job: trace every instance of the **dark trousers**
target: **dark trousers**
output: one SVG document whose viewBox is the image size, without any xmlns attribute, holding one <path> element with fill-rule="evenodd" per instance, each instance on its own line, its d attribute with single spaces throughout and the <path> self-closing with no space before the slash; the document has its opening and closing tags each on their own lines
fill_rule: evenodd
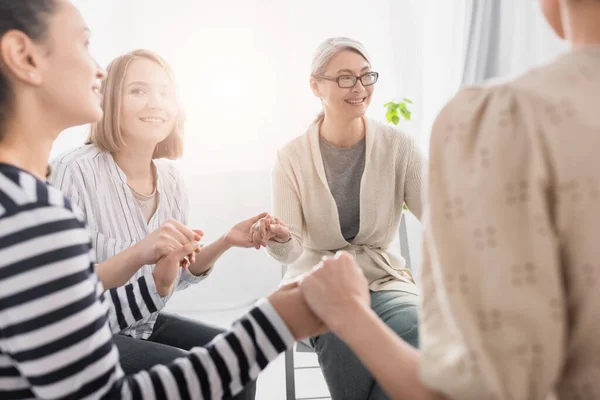
<svg viewBox="0 0 600 400">
<path fill-rule="evenodd" d="M 137 339 L 119 334 L 113 336 L 114 340 L 120 353 L 120 360 L 122 368 L 127 375 L 131 375 L 143 370 L 147 370 L 158 364 L 168 364 L 178 358 L 186 356 L 191 348 L 208 345 L 217 335 L 225 331 L 220 328 L 176 315 L 165 312 L 160 312 L 156 321 L 153 332 L 147 340 Z M 232 398 L 236 400 L 255 400 L 256 383 L 252 382 L 247 384 L 241 393 Z"/>
</svg>

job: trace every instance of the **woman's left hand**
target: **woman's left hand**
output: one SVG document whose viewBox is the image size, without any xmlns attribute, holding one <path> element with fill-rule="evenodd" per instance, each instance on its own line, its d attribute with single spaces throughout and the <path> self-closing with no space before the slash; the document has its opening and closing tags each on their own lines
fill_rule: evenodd
<svg viewBox="0 0 600 400">
<path fill-rule="evenodd" d="M 225 234 L 224 238 L 226 242 L 229 246 L 235 247 L 248 248 L 254 247 L 252 242 L 249 238 L 249 233 L 251 228 L 256 222 L 269 215 L 266 211 L 256 216 L 240 222 L 234 226 Z"/>
<path fill-rule="evenodd" d="M 312 311 L 328 326 L 331 331 L 342 337 L 349 329 L 353 329 L 354 317 L 360 308 L 370 309 L 370 297 L 367 279 L 353 256 L 346 252 L 339 252 L 333 257 L 324 257 L 322 262 L 316 265 L 311 272 L 307 274 L 300 280 L 299 287 Z"/>
<path fill-rule="evenodd" d="M 266 247 L 268 246 L 268 241 L 273 240 L 277 242 L 284 243 L 290 240 L 290 232 L 286 224 L 282 220 L 277 217 L 267 215 L 254 223 L 249 234 L 251 243 L 256 249 L 260 249 L 261 246 Z"/>
</svg>

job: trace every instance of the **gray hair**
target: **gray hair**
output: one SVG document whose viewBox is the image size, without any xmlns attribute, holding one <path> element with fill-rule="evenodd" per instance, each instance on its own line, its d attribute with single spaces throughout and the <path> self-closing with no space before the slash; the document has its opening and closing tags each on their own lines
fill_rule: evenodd
<svg viewBox="0 0 600 400">
<path fill-rule="evenodd" d="M 317 77 L 324 74 L 329 63 L 335 56 L 344 51 L 353 51 L 360 55 L 370 64 L 371 62 L 365 47 L 363 44 L 355 40 L 345 37 L 336 37 L 327 39 L 320 44 L 317 48 L 314 55 L 311 67 L 311 77 Z M 314 122 L 316 123 L 320 122 L 324 117 L 324 113 L 320 112 Z"/>
</svg>

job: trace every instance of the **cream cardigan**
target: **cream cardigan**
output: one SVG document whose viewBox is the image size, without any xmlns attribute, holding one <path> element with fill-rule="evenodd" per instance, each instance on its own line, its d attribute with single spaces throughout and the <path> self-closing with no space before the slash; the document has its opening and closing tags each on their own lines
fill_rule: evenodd
<svg viewBox="0 0 600 400">
<path fill-rule="evenodd" d="M 391 246 L 397 246 L 396 240 L 404 202 L 420 220 L 423 200 L 423 180 L 424 158 L 412 138 L 390 126 L 365 117 L 366 135 L 366 153 L 365 168 L 361 182 L 360 205 L 360 231 L 351 242 L 347 242 L 342 236 L 336 203 L 329 189 L 319 146 L 319 123 L 312 124 L 306 133 L 290 142 L 279 152 L 272 176 L 273 194 L 273 214 L 287 223 L 291 233 L 291 240 L 285 243 L 268 242 L 268 253 L 282 264 L 289 264 L 283 283 L 288 282 L 307 272 L 326 255 L 331 255 L 340 250 L 346 250 L 355 255 L 369 282 L 371 290 L 397 290 L 418 294 L 418 290 L 404 259 L 390 251 Z"/>
</svg>

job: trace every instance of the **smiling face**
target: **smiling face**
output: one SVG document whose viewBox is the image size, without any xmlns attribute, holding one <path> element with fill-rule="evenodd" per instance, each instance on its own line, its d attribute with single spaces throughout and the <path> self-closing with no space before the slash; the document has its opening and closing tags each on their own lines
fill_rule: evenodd
<svg viewBox="0 0 600 400">
<path fill-rule="evenodd" d="M 168 137 L 173 131 L 178 112 L 178 106 L 173 85 L 169 75 L 162 66 L 155 62 L 145 58 L 139 57 L 131 61 L 126 72 L 122 88 L 122 97 L 120 117 L 120 124 L 124 141 L 130 146 L 134 144 L 154 147 Z"/>
<path fill-rule="evenodd" d="M 311 79 L 311 87 L 314 93 L 317 97 L 321 98 L 325 114 L 330 117 L 338 118 L 351 119 L 363 117 L 370 103 L 374 90 L 374 85 L 364 86 L 359 79 L 354 86 L 350 88 L 343 88 L 339 87 L 338 83 L 330 80 L 320 79 L 318 76 Z M 333 78 L 338 78 L 344 76 L 350 76 L 359 77 L 370 72 L 372 68 L 365 58 L 356 51 L 348 50 L 344 50 L 335 55 L 328 63 L 325 71 L 322 75 Z"/>
<path fill-rule="evenodd" d="M 0 35 L 0 62 L 2 79 L 11 83 L 2 85 L 3 92 L 0 97 L 6 103 L 14 101 L 27 93 L 30 103 L 38 105 L 44 114 L 43 121 L 61 129 L 97 121 L 102 117 L 101 99 L 99 87 L 106 74 L 98 65 L 89 51 L 90 32 L 77 8 L 69 0 L 55 0 L 51 3 L 46 1 L 47 12 L 36 16 L 39 25 L 45 25 L 44 32 L 37 32 L 33 39 L 24 32 L 14 28 Z M 13 12 L 18 14 L 19 7 L 23 7 L 21 18 L 29 17 L 31 23 L 34 5 L 24 6 L 18 5 Z M 12 108 L 7 104 L 2 104 L 3 108 Z M 27 27 L 32 33 L 36 27 Z"/>
</svg>

